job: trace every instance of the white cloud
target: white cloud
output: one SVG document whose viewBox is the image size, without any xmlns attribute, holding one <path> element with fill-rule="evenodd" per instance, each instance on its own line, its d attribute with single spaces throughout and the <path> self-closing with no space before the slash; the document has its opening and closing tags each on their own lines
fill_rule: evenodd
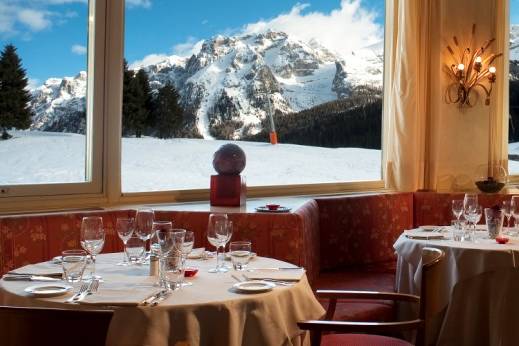
<svg viewBox="0 0 519 346">
<path fill-rule="evenodd" d="M 289 12 L 268 20 L 263 20 L 246 25 L 242 29 L 244 33 L 258 33 L 270 30 L 281 31 L 307 42 L 314 39 L 329 49 L 337 52 L 345 56 L 358 49 L 379 42 L 383 39 L 383 28 L 375 22 L 376 14 L 367 10 L 361 6 L 361 0 L 341 0 L 340 8 L 333 10 L 329 13 L 315 12 L 302 13 L 311 6 L 307 4 L 297 4 Z"/>
<path fill-rule="evenodd" d="M 83 55 L 87 53 L 87 49 L 85 46 L 77 44 L 74 44 L 71 48 L 71 52 L 78 55 Z"/>
<path fill-rule="evenodd" d="M 168 57 L 168 56 L 164 54 L 152 54 L 145 56 L 142 60 L 138 60 L 130 64 L 129 65 L 129 69 L 134 70 L 139 69 L 143 67 L 151 65 L 156 64 L 169 58 Z"/>
<path fill-rule="evenodd" d="M 130 7 L 142 7 L 147 8 L 151 7 L 151 0 L 126 0 L 126 4 Z"/>
<path fill-rule="evenodd" d="M 39 79 L 35 79 L 29 78 L 28 80 L 28 84 L 26 89 L 31 90 L 33 90 L 42 85 Z"/>
<path fill-rule="evenodd" d="M 29 9 L 23 9 L 17 12 L 18 20 L 22 23 L 27 26 L 33 31 L 40 31 L 49 27 L 53 24 L 48 18 L 49 12 L 39 10 Z"/>
<path fill-rule="evenodd" d="M 208 24 L 210 22 L 206 19 L 205 19 L 203 20 L 202 20 L 201 24 L 204 25 Z"/>
<path fill-rule="evenodd" d="M 173 54 L 180 56 L 190 56 L 199 52 L 201 48 L 204 41 L 202 40 L 198 40 L 194 37 L 189 36 L 185 42 L 177 44 L 173 47 Z"/>
</svg>

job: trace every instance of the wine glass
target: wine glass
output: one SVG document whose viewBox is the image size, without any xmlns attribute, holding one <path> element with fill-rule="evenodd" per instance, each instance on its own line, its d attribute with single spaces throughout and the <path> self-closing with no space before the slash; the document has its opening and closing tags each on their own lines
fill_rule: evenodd
<svg viewBox="0 0 519 346">
<path fill-rule="evenodd" d="M 185 271 L 185 263 L 189 254 L 192 250 L 194 245 L 194 232 L 186 230 L 184 238 L 184 241 L 182 245 L 182 266 Z M 192 285 L 192 282 L 185 281 L 182 277 L 181 284 L 183 286 L 188 286 Z"/>
<path fill-rule="evenodd" d="M 80 239 L 81 246 L 91 255 L 93 264 L 92 269 L 91 275 L 92 279 L 101 279 L 101 276 L 96 275 L 95 272 L 96 255 L 100 253 L 104 245 L 105 237 L 105 232 L 103 226 L 103 221 L 101 217 L 93 216 L 89 216 L 87 217 L 83 217 L 81 226 Z"/>
<path fill-rule="evenodd" d="M 481 220 L 482 214 L 482 207 L 479 205 L 477 205 L 475 209 L 471 212 L 469 217 L 470 217 L 472 221 L 474 226 L 472 232 L 471 236 L 473 242 L 477 242 L 476 239 L 476 227 L 477 223 Z"/>
<path fill-rule="evenodd" d="M 460 219 L 460 218 L 463 212 L 463 200 L 453 200 L 452 203 L 452 210 L 453 214 L 456 218 L 459 223 Z"/>
<path fill-rule="evenodd" d="M 129 238 L 132 236 L 134 229 L 134 218 L 117 218 L 116 223 L 116 229 L 118 236 L 123 242 L 123 248 L 125 248 Z M 127 259 L 126 251 L 123 251 L 123 261 L 116 264 L 120 266 L 125 266 L 130 264 Z"/>
<path fill-rule="evenodd" d="M 227 226 L 227 214 L 210 214 L 209 218 L 207 234 L 207 238 L 210 244 L 216 247 L 216 256 L 217 262 L 215 268 L 209 270 L 210 273 L 226 272 L 229 270 L 225 267 L 222 267 L 221 264 L 220 248 L 223 248 L 227 242 L 229 237 L 228 234 L 229 229 Z"/>
<path fill-rule="evenodd" d="M 514 230 L 513 232 L 509 232 L 515 235 L 517 234 L 517 230 L 519 221 L 519 196 L 512 196 L 511 201 L 511 213 L 514 219 Z"/>
<path fill-rule="evenodd" d="M 233 233 L 233 222 L 228 220 L 227 223 L 227 229 L 228 227 L 227 234 L 227 238 L 224 245 L 222 246 L 224 247 L 222 257 L 223 255 L 223 259 L 225 260 L 225 253 L 226 253 L 225 249 L 227 245 L 230 241 Z M 221 261 L 221 266 L 225 268 L 226 266 L 228 270 L 232 268 L 225 265 L 225 261 L 223 261 Z"/>
<path fill-rule="evenodd" d="M 506 233 L 507 235 L 510 231 L 510 221 L 512 214 L 511 201 L 509 200 L 504 200 L 502 203 L 502 209 L 507 221 L 507 227 L 508 231 Z"/>
<path fill-rule="evenodd" d="M 161 246 L 160 244 L 158 232 L 162 232 L 163 241 L 170 230 L 171 232 L 173 228 L 173 223 L 169 221 L 154 221 L 153 223 L 151 241 L 150 250 L 152 254 L 159 255 L 159 257 L 162 252 Z"/>
<path fill-rule="evenodd" d="M 145 249 L 146 247 L 146 242 L 151 238 L 153 230 L 154 213 L 152 209 L 146 208 L 138 209 L 135 218 L 135 231 L 134 229 L 135 234 L 145 242 Z M 144 255 L 143 263 L 146 263 L 146 259 L 149 253 Z"/>
</svg>

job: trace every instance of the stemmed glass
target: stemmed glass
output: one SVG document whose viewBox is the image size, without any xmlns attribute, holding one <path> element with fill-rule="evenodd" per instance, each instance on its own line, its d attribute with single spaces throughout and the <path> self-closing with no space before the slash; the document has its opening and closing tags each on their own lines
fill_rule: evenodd
<svg viewBox="0 0 519 346">
<path fill-rule="evenodd" d="M 92 279 L 101 279 L 101 276 L 95 275 L 95 269 L 96 255 L 100 253 L 104 245 L 105 237 L 105 232 L 103 226 L 103 221 L 101 217 L 91 216 L 83 217 L 81 226 L 80 239 L 81 246 L 91 255 L 93 264 L 92 269 L 92 273 L 91 275 Z"/>
<path fill-rule="evenodd" d="M 116 225 L 116 230 L 119 237 L 122 241 L 125 249 L 128 241 L 132 235 L 134 230 L 134 218 L 117 218 Z M 123 251 L 123 261 L 116 264 L 120 266 L 125 266 L 130 264 L 127 259 L 126 251 Z"/>
<path fill-rule="evenodd" d="M 182 245 L 182 266 L 185 271 L 185 265 L 187 258 L 189 254 L 192 250 L 194 245 L 194 232 L 186 230 L 184 238 L 184 241 Z M 188 286 L 192 285 L 192 282 L 185 281 L 182 277 L 181 284 L 181 286 Z"/>
<path fill-rule="evenodd" d="M 220 248 L 224 249 L 225 245 L 228 241 L 230 239 L 229 234 L 228 222 L 226 214 L 210 214 L 209 218 L 207 234 L 207 238 L 210 244 L 216 247 L 217 256 L 217 262 L 215 268 L 209 270 L 210 273 L 227 272 L 228 270 L 226 267 L 221 265 L 221 261 L 223 256 L 220 255 Z"/>
<path fill-rule="evenodd" d="M 519 218 L 519 196 L 512 196 L 511 201 L 511 213 L 514 219 L 514 228 L 516 230 L 512 232 L 512 231 L 509 233 L 516 235 L 517 233 L 517 229 Z"/>
<path fill-rule="evenodd" d="M 460 219 L 460 218 L 463 213 L 464 206 L 463 203 L 465 201 L 461 200 L 453 200 L 452 203 L 452 210 L 453 214 L 456 218 L 459 223 Z"/>
<path fill-rule="evenodd" d="M 160 243 L 158 237 L 158 232 L 162 232 L 163 234 L 167 234 L 168 231 L 172 231 L 173 227 L 173 223 L 169 221 L 154 221 L 153 223 L 151 240 L 150 251 L 151 253 L 159 256 L 162 252 Z"/>
<path fill-rule="evenodd" d="M 472 224 L 473 226 L 472 234 L 473 240 L 474 240 L 476 224 L 478 220 L 476 222 L 476 218 L 478 206 L 478 202 L 477 195 L 475 194 L 466 193 L 464 197 L 463 204 L 463 214 L 469 225 Z"/>
<path fill-rule="evenodd" d="M 153 230 L 154 213 L 152 209 L 146 208 L 138 209 L 135 218 L 135 229 L 134 231 L 137 236 L 145 242 L 145 249 L 146 247 L 146 242 L 151 238 Z M 146 264 L 146 260 L 149 253 L 145 254 L 142 262 Z"/>
<path fill-rule="evenodd" d="M 507 200 L 506 200 L 502 202 L 502 209 L 507 221 L 507 226 L 508 232 L 506 232 L 506 234 L 510 233 L 510 221 L 512 214 L 511 201 Z"/>
</svg>

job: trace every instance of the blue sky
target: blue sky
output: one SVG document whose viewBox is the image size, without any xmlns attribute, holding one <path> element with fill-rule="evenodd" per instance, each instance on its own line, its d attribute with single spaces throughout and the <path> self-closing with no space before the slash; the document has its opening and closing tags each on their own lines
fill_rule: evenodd
<svg viewBox="0 0 519 346">
<path fill-rule="evenodd" d="M 309 35 L 301 25 L 307 18 L 321 24 L 327 18 L 335 18 L 337 23 L 345 16 L 355 23 L 351 28 L 353 38 L 366 36 L 365 40 L 375 40 L 376 32 L 380 30 L 383 19 L 383 0 L 238 0 L 215 1 L 211 0 L 187 1 L 157 0 L 127 0 L 125 54 L 129 62 L 139 60 L 150 54 L 170 54 L 177 53 L 188 54 L 199 40 L 219 34 L 237 34 L 245 31 L 258 30 L 264 25 L 278 25 L 282 29 L 293 30 L 305 36 Z M 37 84 L 50 77 L 72 76 L 85 69 L 86 59 L 84 47 L 86 43 L 86 25 L 87 11 L 86 0 L 0 0 L 0 47 L 10 42 L 16 46 L 31 80 Z M 372 15 L 367 24 L 353 14 L 347 14 L 346 6 L 359 1 L 361 9 L 368 11 L 362 13 Z M 327 40 L 333 44 L 334 38 L 329 36 Z M 284 26 L 288 17 L 288 28 Z M 370 25 L 379 25 L 378 29 Z"/>
</svg>

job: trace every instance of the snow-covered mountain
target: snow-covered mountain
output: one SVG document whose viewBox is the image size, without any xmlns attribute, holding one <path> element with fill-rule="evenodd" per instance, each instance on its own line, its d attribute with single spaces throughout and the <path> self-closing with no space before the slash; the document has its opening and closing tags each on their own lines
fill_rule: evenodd
<svg viewBox="0 0 519 346">
<path fill-rule="evenodd" d="M 519 24 L 512 24 L 510 27 L 510 37 L 509 35 L 510 44 L 509 59 L 512 60 L 519 60 Z"/>
<path fill-rule="evenodd" d="M 169 56 L 149 64 L 133 64 L 132 68 L 145 70 L 149 76 L 152 89 L 158 89 L 168 81 L 174 84 L 181 96 L 181 102 L 185 109 L 193 114 L 198 132 L 205 138 L 213 138 L 218 127 L 224 125 L 235 129 L 232 137 L 239 138 L 246 134 L 253 134 L 261 131 L 261 122 L 267 115 L 270 103 L 272 109 L 285 114 L 298 111 L 340 98 L 346 98 L 353 87 L 360 85 L 381 86 L 383 69 L 383 44 L 370 46 L 351 53 L 351 56 L 341 56 L 322 46 L 317 41 L 303 42 L 282 32 L 267 32 L 261 34 L 234 36 L 217 36 L 204 42 L 199 52 L 189 57 Z M 34 100 L 32 106 L 36 114 L 32 125 L 34 129 L 75 132 L 75 127 L 71 124 L 83 108 L 86 89 L 86 74 L 82 72 L 74 78 L 50 79 L 42 86 L 33 91 Z"/>
</svg>

